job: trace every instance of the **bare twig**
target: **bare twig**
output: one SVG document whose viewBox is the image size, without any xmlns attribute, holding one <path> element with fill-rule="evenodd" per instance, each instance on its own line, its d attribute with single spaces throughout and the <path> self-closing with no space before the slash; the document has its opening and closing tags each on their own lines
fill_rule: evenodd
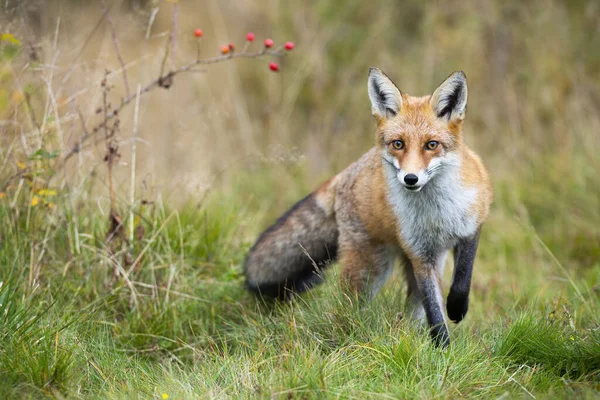
<svg viewBox="0 0 600 400">
<path fill-rule="evenodd" d="M 244 53 L 245 52 L 224 55 L 200 60 L 196 60 L 169 72 L 165 76 L 162 75 L 142 88 L 140 92 L 140 96 L 150 91 L 155 87 L 166 87 L 165 83 L 170 82 L 177 75 L 186 72 L 195 71 L 194 66 L 213 64 L 237 58 L 245 58 L 249 59 L 258 58 L 264 56 L 279 56 L 283 54 L 282 48 L 274 50 L 268 50 L 264 49 L 258 52 Z M 121 110 L 127 105 L 137 98 L 137 94 L 129 96 L 122 100 L 121 104 L 106 114 L 105 118 L 90 131 L 82 136 L 80 141 L 69 150 L 63 157 L 64 162 L 79 152 L 82 144 L 99 131 L 107 126 L 108 122 L 118 115 Z"/>
<path fill-rule="evenodd" d="M 173 18 L 172 22 L 171 39 L 171 68 L 174 68 L 176 64 L 175 54 L 176 50 L 176 34 L 177 26 L 178 8 L 178 4 L 176 3 L 174 4 L 173 5 Z"/>
<path fill-rule="evenodd" d="M 57 48 L 58 40 L 60 24 L 61 22 L 60 15 L 57 19 L 57 22 L 54 37 L 53 44 L 53 48 L 56 52 Z"/>
<path fill-rule="evenodd" d="M 114 48 L 122 69 L 123 73 L 123 77 L 126 94 L 126 97 L 130 97 L 130 92 L 125 65 L 119 49 L 119 45 L 115 29 L 114 24 L 110 15 L 109 10 L 106 6 L 106 0 L 102 0 L 102 8 L 104 13 L 104 17 L 107 21 L 110 27 L 111 31 L 111 35 L 113 43 Z"/>
<path fill-rule="evenodd" d="M 112 259 L 118 252 L 118 246 L 128 242 L 123 231 L 123 222 L 117 210 L 116 196 L 113 177 L 113 169 L 115 161 L 120 157 L 118 150 L 118 141 L 116 135 L 119 128 L 119 120 L 117 117 L 109 128 L 109 123 L 104 124 L 104 137 L 106 149 L 106 155 L 104 160 L 107 165 L 107 178 L 108 182 L 110 199 L 109 228 L 105 242 Z M 103 112 L 104 121 L 107 121 L 107 116 L 112 106 L 108 102 L 108 93 L 110 89 L 107 80 L 107 71 L 101 83 L 103 94 L 103 108 L 98 112 Z M 121 274 L 119 262 L 115 260 L 113 266 L 113 272 L 115 280 Z"/>
<path fill-rule="evenodd" d="M 153 9 L 148 23 L 146 33 L 145 38 L 147 41 L 150 37 L 151 30 L 157 14 L 159 10 L 159 7 L 157 7 Z"/>
<path fill-rule="evenodd" d="M 166 62 L 168 58 L 172 37 L 170 34 L 169 37 L 165 44 L 165 49 L 163 57 L 161 63 L 159 74 L 159 76 L 163 76 L 164 74 Z"/>
<path fill-rule="evenodd" d="M 175 49 L 176 45 L 175 41 L 176 37 L 177 18 L 178 10 L 177 4 L 174 4 L 173 11 L 173 18 L 171 30 L 167 41 L 165 45 L 165 49 L 162 61 L 161 62 L 160 72 L 159 75 L 162 76 L 164 75 L 166 63 L 170 53 L 171 57 L 171 69 L 175 68 Z M 163 85 L 168 88 L 170 85 Z"/>
<path fill-rule="evenodd" d="M 78 107 L 76 107 L 76 111 L 79 117 L 82 128 L 84 132 L 84 135 L 89 135 L 89 133 L 86 127 L 85 120 L 82 113 L 80 108 Z"/>
<path fill-rule="evenodd" d="M 27 106 L 27 110 L 31 120 L 34 126 L 41 132 L 41 125 L 38 121 L 36 117 L 34 109 L 31 103 L 31 99 L 30 95 L 26 90 L 24 93 L 25 101 Z"/>
<path fill-rule="evenodd" d="M 116 208 L 116 200 L 114 190 L 112 175 L 112 169 L 117 150 L 116 150 L 113 138 L 114 136 L 114 129 L 109 129 L 108 124 L 104 124 L 104 138 L 107 152 L 105 161 L 107 162 L 108 170 L 108 179 L 111 210 L 111 214 Z M 102 110 L 104 115 L 104 119 L 106 122 L 109 111 L 109 105 L 107 100 L 109 87 L 106 77 L 102 80 L 103 96 L 103 105 Z"/>
<path fill-rule="evenodd" d="M 0 190 L 2 192 L 6 191 L 10 184 L 14 179 L 19 178 L 23 176 L 27 173 L 29 172 L 29 168 L 26 168 L 26 169 L 18 171 L 18 172 L 8 178 L 5 182 Z"/>
</svg>

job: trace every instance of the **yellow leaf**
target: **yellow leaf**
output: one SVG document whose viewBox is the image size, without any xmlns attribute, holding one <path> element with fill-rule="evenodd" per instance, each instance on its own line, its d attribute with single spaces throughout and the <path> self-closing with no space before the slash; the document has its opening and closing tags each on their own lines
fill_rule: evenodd
<svg viewBox="0 0 600 400">
<path fill-rule="evenodd" d="M 38 191 L 38 194 L 42 196 L 54 196 L 56 195 L 56 191 L 55 190 L 47 189 L 42 189 Z"/>
<path fill-rule="evenodd" d="M 23 170 L 27 168 L 26 164 L 20 161 L 17 161 L 17 165 L 19 169 Z"/>
<path fill-rule="evenodd" d="M 5 33 L 1 35 L 0 38 L 3 41 L 7 41 L 20 46 L 21 42 L 15 38 L 15 36 L 9 33 Z"/>
<path fill-rule="evenodd" d="M 37 206 L 35 205 L 39 204 L 39 197 L 37 196 L 33 196 L 33 198 L 31 200 L 31 206 Z"/>
<path fill-rule="evenodd" d="M 6 198 L 6 193 L 4 192 L 0 192 L 0 199 L 4 198 L 5 196 Z"/>
</svg>

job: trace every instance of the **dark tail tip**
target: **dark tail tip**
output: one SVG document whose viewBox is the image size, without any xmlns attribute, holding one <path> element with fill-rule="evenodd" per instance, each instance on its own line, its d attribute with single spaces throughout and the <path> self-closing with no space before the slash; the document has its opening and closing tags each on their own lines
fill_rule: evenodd
<svg viewBox="0 0 600 400">
<path fill-rule="evenodd" d="M 288 301 L 292 299 L 294 295 L 302 293 L 316 286 L 322 282 L 323 278 L 319 272 L 311 271 L 311 273 L 294 279 L 283 282 L 253 282 L 249 280 L 246 281 L 246 286 L 248 290 L 260 297 L 284 301 Z"/>
</svg>

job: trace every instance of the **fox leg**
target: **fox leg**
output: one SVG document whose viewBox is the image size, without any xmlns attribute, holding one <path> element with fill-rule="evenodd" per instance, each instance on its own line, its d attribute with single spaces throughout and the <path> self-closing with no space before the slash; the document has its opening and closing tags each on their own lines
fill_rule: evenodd
<svg viewBox="0 0 600 400">
<path fill-rule="evenodd" d="M 454 249 L 454 263 L 453 282 L 450 289 L 447 301 L 447 307 L 448 317 L 456 323 L 460 322 L 464 317 L 468 310 L 469 295 L 474 261 L 477 251 L 480 231 L 478 230 L 476 234 L 470 238 L 461 239 Z"/>
<path fill-rule="evenodd" d="M 449 345 L 449 335 L 445 319 L 444 306 L 444 302 L 442 294 L 441 272 L 443 268 L 443 262 L 446 260 L 445 253 L 435 261 L 426 261 L 418 259 L 413 259 L 412 262 L 415 281 L 423 308 L 430 328 L 430 335 L 435 344 L 439 346 L 445 347 Z"/>
<path fill-rule="evenodd" d="M 409 311 L 408 315 L 414 320 L 424 324 L 426 321 L 426 316 L 421 295 L 413 267 L 412 263 L 408 257 L 404 256 L 401 260 L 404 267 L 405 278 L 407 283 L 407 298 L 406 303 Z M 446 261 L 448 252 L 445 252 L 440 258 L 436 266 L 437 272 L 439 277 L 443 276 Z M 442 292 L 442 286 L 440 282 L 440 292 Z"/>
<path fill-rule="evenodd" d="M 340 259 L 343 266 L 342 275 L 342 280 L 347 289 L 364 296 L 368 300 L 372 299 L 390 276 L 393 269 L 394 259 L 394 254 L 388 247 L 382 244 L 361 244 L 353 243 L 340 248 Z"/>
<path fill-rule="evenodd" d="M 407 286 L 407 298 L 406 302 L 408 310 L 408 316 L 413 320 L 423 324 L 426 322 L 425 312 L 416 279 L 411 261 L 407 258 L 403 258 L 402 260 Z"/>
</svg>

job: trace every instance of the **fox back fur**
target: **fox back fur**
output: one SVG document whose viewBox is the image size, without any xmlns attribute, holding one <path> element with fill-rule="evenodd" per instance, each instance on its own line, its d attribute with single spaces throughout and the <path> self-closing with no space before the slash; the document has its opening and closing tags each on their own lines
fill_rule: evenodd
<svg viewBox="0 0 600 400">
<path fill-rule="evenodd" d="M 492 200 L 492 191 L 487 171 L 479 158 L 463 141 L 462 130 L 467 101 L 467 77 L 460 71 L 453 73 L 430 96 L 414 97 L 404 94 L 380 69 L 370 68 L 368 81 L 368 92 L 377 126 L 374 147 L 354 163 L 296 204 L 261 235 L 248 254 L 244 268 L 248 289 L 265 296 L 285 299 L 309 289 L 321 281 L 320 270 L 338 259 L 343 266 L 342 277 L 345 287 L 367 298 L 374 296 L 390 274 L 396 259 L 401 259 L 408 288 L 408 304 L 412 318 L 428 323 L 433 341 L 443 347 L 450 343 L 445 317 L 441 278 L 447 255 L 454 250 L 454 273 L 445 308 L 451 321 L 459 322 L 467 313 L 473 265 L 482 224 L 487 218 Z"/>
</svg>

